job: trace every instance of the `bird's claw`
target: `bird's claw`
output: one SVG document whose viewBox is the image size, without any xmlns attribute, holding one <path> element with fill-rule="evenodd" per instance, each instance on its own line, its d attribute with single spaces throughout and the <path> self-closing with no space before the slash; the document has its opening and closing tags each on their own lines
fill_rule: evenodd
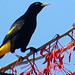
<svg viewBox="0 0 75 75">
<path fill-rule="evenodd" d="M 15 53 L 13 53 L 16 57 L 21 59 L 23 62 L 24 58 L 22 56 L 18 55 Z"/>
<path fill-rule="evenodd" d="M 20 58 L 23 62 L 24 58 L 21 56 L 20 57 Z"/>
<path fill-rule="evenodd" d="M 30 52 L 33 51 L 31 52 L 37 53 L 38 49 L 34 48 L 35 47 L 30 47 Z"/>
</svg>

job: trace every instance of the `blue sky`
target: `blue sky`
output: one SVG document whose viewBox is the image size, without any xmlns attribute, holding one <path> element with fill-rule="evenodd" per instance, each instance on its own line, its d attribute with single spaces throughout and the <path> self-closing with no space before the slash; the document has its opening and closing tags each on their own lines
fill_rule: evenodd
<svg viewBox="0 0 75 75">
<path fill-rule="evenodd" d="M 61 34 L 63 33 L 72 27 L 72 23 L 75 23 L 75 0 L 0 0 L 0 44 L 1 44 L 6 34 L 15 20 L 23 14 L 24 14 L 27 9 L 31 3 L 38 1 L 46 3 L 52 3 L 52 4 L 47 6 L 44 8 L 43 9 L 38 15 L 37 18 L 37 27 L 30 41 L 30 42 L 27 47 L 31 47 L 32 46 L 36 48 L 37 48 L 44 44 L 50 40 L 56 35 L 54 34 Z M 14 54 L 9 53 L 7 54 L 0 60 L 0 65 L 1 63 L 0 67 L 1 67 L 11 62 L 17 58 L 13 55 Z M 20 55 L 24 55 L 27 53 L 21 53 L 20 50 L 16 50 L 16 53 Z M 59 40 L 64 44 L 66 41 L 67 43 L 69 39 L 67 38 L 63 38 L 65 39 L 65 41 Z"/>
</svg>

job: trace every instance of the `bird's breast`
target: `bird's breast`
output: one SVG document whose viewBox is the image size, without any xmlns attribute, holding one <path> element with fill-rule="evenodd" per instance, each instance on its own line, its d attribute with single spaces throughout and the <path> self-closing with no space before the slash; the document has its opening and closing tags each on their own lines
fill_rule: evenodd
<svg viewBox="0 0 75 75">
<path fill-rule="evenodd" d="M 31 34 L 33 34 L 33 33 L 36 28 L 36 18 L 31 18 L 33 19 L 29 18 L 31 19 L 26 19 L 24 25 L 23 24 L 24 28 L 23 26 L 23 32 Z"/>
</svg>

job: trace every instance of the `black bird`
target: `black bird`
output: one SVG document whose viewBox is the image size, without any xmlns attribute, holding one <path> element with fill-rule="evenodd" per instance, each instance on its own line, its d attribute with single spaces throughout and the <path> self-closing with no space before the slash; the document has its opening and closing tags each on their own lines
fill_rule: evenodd
<svg viewBox="0 0 75 75">
<path fill-rule="evenodd" d="M 0 58 L 2 58 L 6 53 L 10 52 L 14 53 L 12 52 L 15 52 L 15 49 L 21 48 L 21 51 L 24 52 L 26 51 L 26 48 L 29 42 L 32 35 L 33 34 L 36 27 L 37 22 L 36 19 L 37 15 L 41 10 L 44 6 L 48 5 L 51 3 L 46 3 L 36 2 L 32 4 L 31 4 L 25 14 L 23 15 L 15 21 L 6 35 L 1 46 L 0 47 Z"/>
</svg>

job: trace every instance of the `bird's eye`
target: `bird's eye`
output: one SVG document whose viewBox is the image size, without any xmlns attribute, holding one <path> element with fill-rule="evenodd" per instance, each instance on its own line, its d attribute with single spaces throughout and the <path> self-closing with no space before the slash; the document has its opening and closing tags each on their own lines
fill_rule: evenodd
<svg viewBox="0 0 75 75">
<path fill-rule="evenodd" d="M 34 4 L 38 5 L 40 3 L 37 2 Z"/>
</svg>

